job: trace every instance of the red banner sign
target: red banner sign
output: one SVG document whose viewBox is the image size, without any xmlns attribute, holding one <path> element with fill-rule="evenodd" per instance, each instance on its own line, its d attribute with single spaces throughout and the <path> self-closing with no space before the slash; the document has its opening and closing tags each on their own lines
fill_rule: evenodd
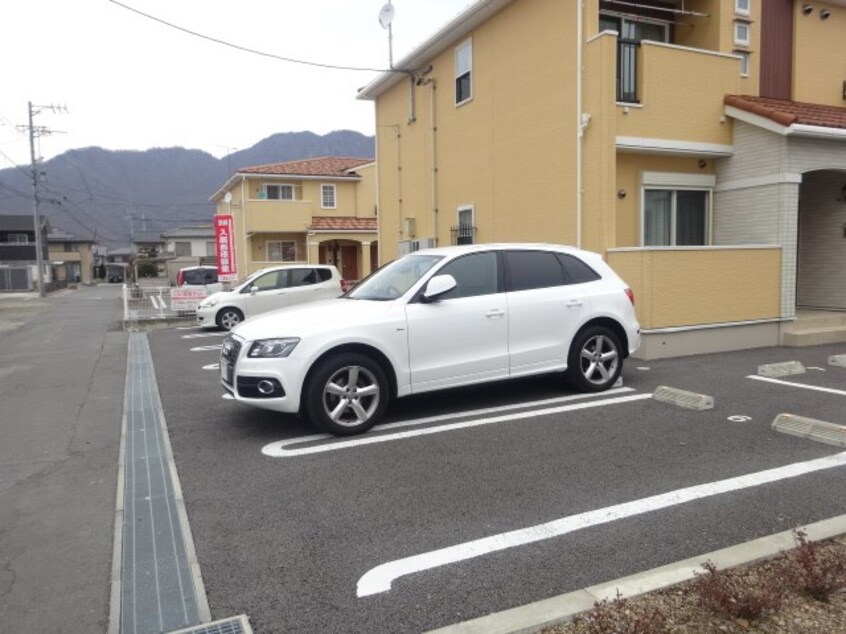
<svg viewBox="0 0 846 634">
<path fill-rule="evenodd" d="M 237 268 L 235 254 L 234 223 L 232 215 L 216 215 L 214 218 L 216 253 L 217 257 L 218 277 L 220 281 L 233 281 L 237 279 Z"/>
</svg>

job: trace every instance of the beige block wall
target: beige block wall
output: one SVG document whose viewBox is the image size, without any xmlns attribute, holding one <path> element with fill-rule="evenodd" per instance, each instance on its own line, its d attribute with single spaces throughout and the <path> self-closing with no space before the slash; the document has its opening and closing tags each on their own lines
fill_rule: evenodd
<svg viewBox="0 0 846 634">
<path fill-rule="evenodd" d="M 796 2 L 794 9 L 793 100 L 845 107 L 843 82 L 846 78 L 846 7 L 820 2 L 812 2 L 813 12 L 807 16 L 802 13 L 803 2 Z M 820 12 L 824 9 L 830 11 L 832 15 L 826 20 L 820 20 Z"/>
<path fill-rule="evenodd" d="M 693 51 L 644 42 L 639 49 L 638 84 L 640 107 L 618 107 L 617 122 L 617 134 L 622 136 L 685 140 L 695 142 L 728 145 L 732 143 L 732 125 L 725 120 L 723 99 L 726 94 L 742 94 L 750 87 L 747 80 L 740 76 L 740 62 L 736 58 Z"/>
<path fill-rule="evenodd" d="M 780 295 L 781 253 L 779 248 L 710 248 L 659 249 L 640 249 L 629 251 L 612 251 L 607 253 L 607 261 L 632 288 L 636 298 L 636 313 L 643 329 L 651 329 L 772 319 L 780 317 Z"/>
<path fill-rule="evenodd" d="M 432 59 L 431 83 L 414 89 L 416 122 L 409 124 L 409 83 L 404 79 L 376 100 L 381 262 L 395 257 L 397 240 L 410 238 L 403 233 L 403 218 L 415 218 L 417 238 L 436 237 L 440 245 L 450 244 L 450 228 L 457 223 L 457 207 L 474 205 L 477 241 L 536 240 L 575 242 L 575 212 L 576 44 L 563 34 L 575 32 L 576 4 L 549 0 L 534 0 L 510 5 L 471 33 L 473 48 L 473 100 L 457 107 L 454 102 L 454 46 Z"/>
</svg>

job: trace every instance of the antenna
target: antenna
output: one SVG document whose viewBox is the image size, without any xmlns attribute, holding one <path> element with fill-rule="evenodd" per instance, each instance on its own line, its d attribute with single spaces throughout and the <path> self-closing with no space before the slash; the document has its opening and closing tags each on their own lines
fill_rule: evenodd
<svg viewBox="0 0 846 634">
<path fill-rule="evenodd" d="M 388 30 L 389 68 L 393 70 L 392 34 L 391 24 L 395 16 L 395 10 L 391 3 L 391 0 L 388 0 L 387 4 L 382 7 L 379 13 L 379 23 L 383 28 Z"/>
</svg>

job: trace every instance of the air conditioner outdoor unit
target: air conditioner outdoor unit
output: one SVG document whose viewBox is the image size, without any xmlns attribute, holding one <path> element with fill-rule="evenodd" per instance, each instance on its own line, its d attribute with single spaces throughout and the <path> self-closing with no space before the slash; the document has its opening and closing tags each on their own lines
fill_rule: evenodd
<svg viewBox="0 0 846 634">
<path fill-rule="evenodd" d="M 422 249 L 433 248 L 436 246 L 436 242 L 434 238 L 422 238 L 422 239 L 411 240 L 412 246 L 412 251 L 416 251 Z"/>
</svg>

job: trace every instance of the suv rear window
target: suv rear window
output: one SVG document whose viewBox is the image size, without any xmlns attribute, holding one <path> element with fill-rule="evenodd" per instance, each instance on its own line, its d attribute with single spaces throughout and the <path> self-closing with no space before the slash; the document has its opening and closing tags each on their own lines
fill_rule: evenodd
<svg viewBox="0 0 846 634">
<path fill-rule="evenodd" d="M 182 283 L 185 285 L 199 285 L 212 284 L 218 281 L 217 271 L 213 269 L 190 269 L 184 271 L 182 277 Z"/>
<path fill-rule="evenodd" d="M 602 278 L 596 272 L 579 258 L 566 254 L 559 253 L 557 255 L 565 269 L 569 278 L 569 283 L 574 284 L 578 284 L 597 280 Z"/>
<path fill-rule="evenodd" d="M 329 269 L 323 268 L 319 268 L 314 270 L 316 270 L 321 282 L 329 281 L 332 277 L 332 273 Z"/>
</svg>

